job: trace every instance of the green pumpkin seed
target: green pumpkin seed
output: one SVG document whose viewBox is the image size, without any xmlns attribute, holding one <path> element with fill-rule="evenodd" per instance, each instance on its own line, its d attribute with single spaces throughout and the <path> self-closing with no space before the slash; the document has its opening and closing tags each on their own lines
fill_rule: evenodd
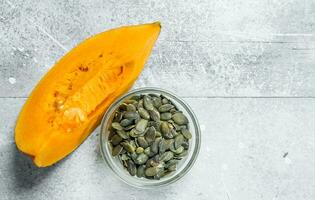
<svg viewBox="0 0 315 200">
<path fill-rule="evenodd" d="M 173 148 L 172 147 L 171 151 L 176 154 L 180 154 L 184 151 L 184 147 L 182 146 L 178 147 L 177 149 Z"/>
<path fill-rule="evenodd" d="M 160 120 L 160 114 L 155 108 L 153 109 L 148 111 L 151 119 L 156 122 L 159 122 Z"/>
<path fill-rule="evenodd" d="M 166 162 L 170 160 L 174 157 L 174 155 L 171 151 L 167 151 L 160 156 L 160 160 Z"/>
<path fill-rule="evenodd" d="M 138 154 L 140 154 L 144 152 L 144 151 L 143 147 L 137 147 L 136 152 Z"/>
<path fill-rule="evenodd" d="M 189 147 L 189 142 L 188 141 L 184 141 L 182 144 L 182 145 L 186 151 Z"/>
<path fill-rule="evenodd" d="M 143 104 L 145 109 L 149 111 L 154 109 L 154 107 L 152 101 L 149 96 L 145 95 L 143 98 Z"/>
<path fill-rule="evenodd" d="M 129 172 L 131 176 L 135 176 L 137 172 L 137 170 L 136 165 L 132 162 L 134 161 L 128 160 L 127 162 L 127 166 L 128 172 Z"/>
<path fill-rule="evenodd" d="M 173 139 L 163 139 L 165 138 L 161 139 L 160 143 L 159 144 L 159 153 L 162 154 L 167 150 L 170 149 L 171 146 L 173 145 L 174 141 Z"/>
<path fill-rule="evenodd" d="M 148 121 L 148 126 L 150 127 L 151 126 L 155 126 L 153 125 L 158 122 L 153 121 Z"/>
<path fill-rule="evenodd" d="M 163 154 L 166 150 L 166 147 L 165 140 L 166 139 L 162 138 L 159 144 L 159 154 Z"/>
<path fill-rule="evenodd" d="M 174 127 L 176 131 L 180 131 L 181 129 L 181 127 L 175 123 L 171 118 L 169 121 L 168 119 L 168 123 L 169 123 Z"/>
<path fill-rule="evenodd" d="M 172 165 L 171 165 L 166 169 L 169 171 L 176 171 L 176 166 L 178 165 L 174 164 Z"/>
<path fill-rule="evenodd" d="M 180 126 L 174 123 L 173 125 L 176 131 L 180 131 L 181 130 Z"/>
<path fill-rule="evenodd" d="M 180 130 L 188 129 L 188 124 L 187 126 L 185 125 L 181 125 L 180 128 Z"/>
<path fill-rule="evenodd" d="M 128 133 L 127 133 L 123 130 L 118 130 L 116 131 L 119 136 L 123 139 L 128 139 L 129 137 Z"/>
<path fill-rule="evenodd" d="M 170 146 L 170 150 L 173 152 L 176 152 L 176 149 L 174 143 Z"/>
<path fill-rule="evenodd" d="M 162 101 L 160 97 L 152 97 L 152 101 L 155 108 L 159 108 L 162 104 Z"/>
<path fill-rule="evenodd" d="M 124 127 L 125 132 L 126 131 L 129 131 L 134 128 L 135 128 L 135 125 L 129 125 L 131 126 Z"/>
<path fill-rule="evenodd" d="M 164 134 L 163 136 L 168 139 L 172 139 L 174 136 L 172 133 L 172 131 L 167 134 Z"/>
<path fill-rule="evenodd" d="M 137 110 L 134 104 L 128 104 L 126 107 L 127 112 L 128 111 L 135 112 Z M 136 101 L 136 103 L 137 103 L 137 102 Z"/>
<path fill-rule="evenodd" d="M 157 154 L 153 157 L 153 160 L 159 164 L 160 164 L 160 156 L 161 155 Z"/>
<path fill-rule="evenodd" d="M 147 167 L 145 168 L 148 168 L 152 166 L 151 164 L 154 162 L 153 158 L 149 158 L 147 161 L 145 166 Z"/>
<path fill-rule="evenodd" d="M 129 142 L 125 141 L 126 142 L 122 142 L 121 144 L 127 152 L 134 153 L 135 151 L 135 147 L 131 144 Z"/>
<path fill-rule="evenodd" d="M 145 175 L 148 176 L 154 176 L 158 173 L 159 169 L 156 167 L 149 167 L 151 168 L 147 168 L 145 171 Z"/>
<path fill-rule="evenodd" d="M 164 162 L 160 160 L 160 156 L 158 154 L 153 157 L 153 162 L 151 162 L 151 166 L 160 168 L 160 169 L 164 168 L 165 164 Z"/>
<path fill-rule="evenodd" d="M 130 157 L 134 162 L 138 156 L 138 153 L 137 155 L 134 151 L 133 153 L 129 153 L 130 155 Z"/>
<path fill-rule="evenodd" d="M 117 122 L 113 122 L 111 126 L 113 126 L 111 127 L 117 130 L 123 130 L 123 128 L 120 124 L 120 123 Z"/>
<path fill-rule="evenodd" d="M 188 120 L 186 116 L 182 113 L 178 112 L 179 113 L 175 113 L 172 117 L 172 118 L 176 124 L 177 123 L 179 125 L 183 125 L 188 123 Z"/>
<path fill-rule="evenodd" d="M 142 118 L 148 120 L 150 119 L 150 116 L 148 111 L 141 107 L 138 109 L 138 111 L 139 113 Z"/>
<path fill-rule="evenodd" d="M 147 132 L 146 131 L 145 137 L 146 141 L 150 144 L 153 142 L 154 142 L 156 134 L 156 131 L 154 127 L 152 126 L 150 127 L 149 128 Z"/>
<path fill-rule="evenodd" d="M 137 107 L 139 111 L 139 108 L 143 108 L 144 107 L 143 104 L 143 99 L 139 100 Z"/>
<path fill-rule="evenodd" d="M 129 133 L 130 136 L 136 138 L 134 137 L 138 137 L 142 134 L 134 128 L 133 128 Z"/>
<path fill-rule="evenodd" d="M 154 176 L 155 181 L 156 180 L 160 180 L 160 178 L 162 178 L 165 174 L 165 173 L 164 169 L 159 169 L 158 173 Z"/>
<path fill-rule="evenodd" d="M 154 154 L 158 153 L 159 149 L 159 144 L 161 140 L 161 138 L 156 138 L 152 145 L 151 146 L 151 152 L 155 153 Z"/>
<path fill-rule="evenodd" d="M 165 142 L 166 146 L 166 150 L 169 150 L 172 145 L 173 147 L 174 143 L 174 139 L 166 139 Z"/>
<path fill-rule="evenodd" d="M 148 156 L 146 154 L 142 153 L 143 154 L 139 154 L 135 160 L 135 163 L 140 165 L 146 163 L 147 159 L 148 161 Z"/>
<path fill-rule="evenodd" d="M 167 98 L 163 98 L 162 100 L 162 104 L 168 104 L 169 102 Z"/>
<path fill-rule="evenodd" d="M 115 135 L 111 138 L 111 143 L 115 146 L 119 144 L 122 140 L 122 138 L 118 135 L 117 134 Z"/>
<path fill-rule="evenodd" d="M 128 99 L 123 102 L 126 104 L 132 104 L 137 103 L 137 100 L 132 99 Z"/>
<path fill-rule="evenodd" d="M 159 112 L 167 112 L 171 109 L 175 107 L 174 106 L 170 104 L 164 104 L 162 105 L 158 108 Z"/>
<path fill-rule="evenodd" d="M 178 111 L 174 108 L 170 109 L 169 111 L 172 115 L 176 113 Z"/>
<path fill-rule="evenodd" d="M 133 124 L 133 120 L 128 119 L 124 119 L 120 121 L 120 125 L 123 127 L 125 127 Z"/>
<path fill-rule="evenodd" d="M 120 145 L 118 145 L 114 147 L 112 151 L 112 155 L 114 156 L 118 156 L 116 155 L 120 154 L 121 150 L 122 152 L 123 147 Z"/>
<path fill-rule="evenodd" d="M 140 177 L 144 177 L 145 173 L 145 165 L 140 165 L 137 170 L 137 177 L 142 178 Z"/>
<path fill-rule="evenodd" d="M 169 161 L 165 163 L 165 168 L 168 168 L 170 166 L 176 164 L 174 165 L 178 164 L 178 160 L 172 159 L 173 160 L 169 160 Z"/>
<path fill-rule="evenodd" d="M 144 148 L 147 148 L 148 147 L 148 143 L 145 139 L 145 138 L 141 136 L 142 137 L 138 137 L 137 140 L 138 145 Z"/>
<path fill-rule="evenodd" d="M 172 115 L 172 114 L 168 112 L 164 112 L 166 113 L 162 113 L 160 116 L 160 119 L 166 121 L 170 119 L 171 119 Z"/>
<path fill-rule="evenodd" d="M 140 117 L 138 113 L 134 111 L 128 111 L 124 113 L 123 117 L 126 119 L 135 120 L 139 118 Z"/>
<path fill-rule="evenodd" d="M 162 122 L 161 125 L 161 130 L 164 136 L 164 134 L 169 134 L 170 132 L 170 128 L 167 122 Z"/>
<path fill-rule="evenodd" d="M 184 141 L 184 136 L 181 134 L 179 134 L 175 137 L 174 144 L 175 149 L 179 148 L 182 144 Z"/>
<path fill-rule="evenodd" d="M 175 156 L 178 157 L 184 157 L 188 155 L 188 151 L 186 150 L 183 151 L 183 152 Z"/>
<path fill-rule="evenodd" d="M 144 153 L 149 156 L 151 152 L 150 147 L 148 147 L 144 149 Z"/>
<path fill-rule="evenodd" d="M 140 96 L 135 95 L 130 98 L 132 100 L 139 101 L 140 100 Z"/>
<path fill-rule="evenodd" d="M 163 122 L 165 121 L 161 122 L 161 129 L 162 133 L 165 138 L 169 139 L 173 138 L 173 134 L 172 132 L 171 125 L 167 122 Z"/>
<path fill-rule="evenodd" d="M 148 122 L 148 120 L 142 119 L 141 119 L 136 123 L 136 127 L 135 127 L 138 132 L 143 133 L 145 130 L 147 126 Z"/>
<path fill-rule="evenodd" d="M 187 139 L 188 139 L 188 140 L 192 138 L 192 135 L 189 130 L 185 129 L 181 130 L 182 135 Z"/>
<path fill-rule="evenodd" d="M 160 121 L 149 121 L 148 124 L 148 126 L 152 126 L 157 130 L 155 131 L 160 131 Z"/>
</svg>

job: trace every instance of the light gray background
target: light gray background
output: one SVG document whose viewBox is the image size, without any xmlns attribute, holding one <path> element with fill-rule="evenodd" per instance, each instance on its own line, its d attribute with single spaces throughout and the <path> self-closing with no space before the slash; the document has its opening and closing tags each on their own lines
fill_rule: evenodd
<svg viewBox="0 0 315 200">
<path fill-rule="evenodd" d="M 315 34 L 315 0 L 210 0 L 178 1 L 173 0 L 139 1 L 93 0 L 64 1 L 0 0 L 0 199 L 23 199 L 27 200 L 46 199 L 176 199 L 208 199 L 225 200 L 262 199 L 266 200 L 289 199 L 315 199 Z M 116 178 L 104 164 L 98 152 L 98 128 L 81 147 L 66 159 L 50 168 L 38 169 L 32 165 L 31 161 L 16 150 L 13 135 L 16 118 L 25 100 L 34 86 L 53 64 L 69 50 L 85 38 L 97 33 L 117 26 L 150 22 L 158 20 L 162 22 L 162 31 L 144 71 L 134 87 L 155 86 L 171 90 L 185 99 L 195 111 L 202 129 L 202 148 L 195 166 L 182 180 L 167 187 L 155 190 L 143 190 L 132 188 Z"/>
</svg>

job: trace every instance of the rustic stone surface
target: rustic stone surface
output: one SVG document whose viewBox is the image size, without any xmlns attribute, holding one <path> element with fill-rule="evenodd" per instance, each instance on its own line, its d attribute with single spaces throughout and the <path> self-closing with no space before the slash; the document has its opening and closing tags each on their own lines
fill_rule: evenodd
<svg viewBox="0 0 315 200">
<path fill-rule="evenodd" d="M 101 1 L 62 1 L 0 0 L 0 176 L 0 199 L 23 199 L 27 200 L 46 199 L 187 199 L 267 199 L 315 199 L 315 161 L 314 157 L 315 147 L 314 123 L 315 115 L 315 2 L 311 0 L 256 0 L 252 1 L 236 0 L 211 1 L 205 0 L 183 1 L 148 1 Z M 69 50 L 85 38 L 102 31 L 122 25 L 151 22 L 161 20 L 162 28 L 161 35 L 143 72 L 134 87 L 154 86 L 168 89 L 185 98 L 195 111 L 202 129 L 202 145 L 199 157 L 194 167 L 183 179 L 167 188 L 159 189 L 155 191 L 135 189 L 123 183 L 113 175 L 103 162 L 98 152 L 98 129 L 71 155 L 51 168 L 37 169 L 28 158 L 17 151 L 14 142 L 14 128 L 17 115 L 30 91 L 51 66 Z"/>
</svg>

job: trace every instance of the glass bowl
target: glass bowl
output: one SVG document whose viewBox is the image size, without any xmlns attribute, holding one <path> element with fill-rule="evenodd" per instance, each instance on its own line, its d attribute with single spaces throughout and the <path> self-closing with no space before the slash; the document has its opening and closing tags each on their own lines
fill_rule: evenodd
<svg viewBox="0 0 315 200">
<path fill-rule="evenodd" d="M 162 89 L 156 88 L 141 88 L 129 92 L 118 99 L 109 107 L 104 116 L 102 120 L 101 126 L 100 143 L 101 153 L 106 163 L 110 168 L 121 180 L 130 185 L 135 187 L 142 188 L 154 188 L 167 185 L 176 181 L 183 177 L 191 168 L 195 162 L 199 152 L 201 141 L 201 134 L 199 125 L 195 115 L 189 105 L 182 100 L 181 98 L 170 92 Z M 189 121 L 189 129 L 192 135 L 192 139 L 189 140 L 189 144 L 188 155 L 178 162 L 177 170 L 163 177 L 159 180 L 154 180 L 143 178 L 139 178 L 136 176 L 131 176 L 121 163 L 118 158 L 111 155 L 111 150 L 109 146 L 109 129 L 116 110 L 123 101 L 135 95 L 139 95 L 142 94 L 154 94 L 163 95 L 172 101 L 178 108 L 180 110 L 185 114 Z"/>
</svg>

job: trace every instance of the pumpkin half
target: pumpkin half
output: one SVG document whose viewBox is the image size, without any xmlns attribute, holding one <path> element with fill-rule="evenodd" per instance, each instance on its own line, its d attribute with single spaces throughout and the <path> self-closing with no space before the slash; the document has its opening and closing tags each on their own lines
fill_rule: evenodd
<svg viewBox="0 0 315 200">
<path fill-rule="evenodd" d="M 36 86 L 27 100 L 18 118 L 15 130 L 15 139 L 17 147 L 23 152 L 31 156 L 35 164 L 39 167 L 43 167 L 51 165 L 62 159 L 78 147 L 87 137 L 99 123 L 105 111 L 114 100 L 130 89 L 132 85 L 137 78 L 151 52 L 153 46 L 160 32 L 160 23 L 156 23 L 123 27 L 107 31 L 94 36 L 84 41 L 73 49 L 54 65 Z"/>
</svg>

